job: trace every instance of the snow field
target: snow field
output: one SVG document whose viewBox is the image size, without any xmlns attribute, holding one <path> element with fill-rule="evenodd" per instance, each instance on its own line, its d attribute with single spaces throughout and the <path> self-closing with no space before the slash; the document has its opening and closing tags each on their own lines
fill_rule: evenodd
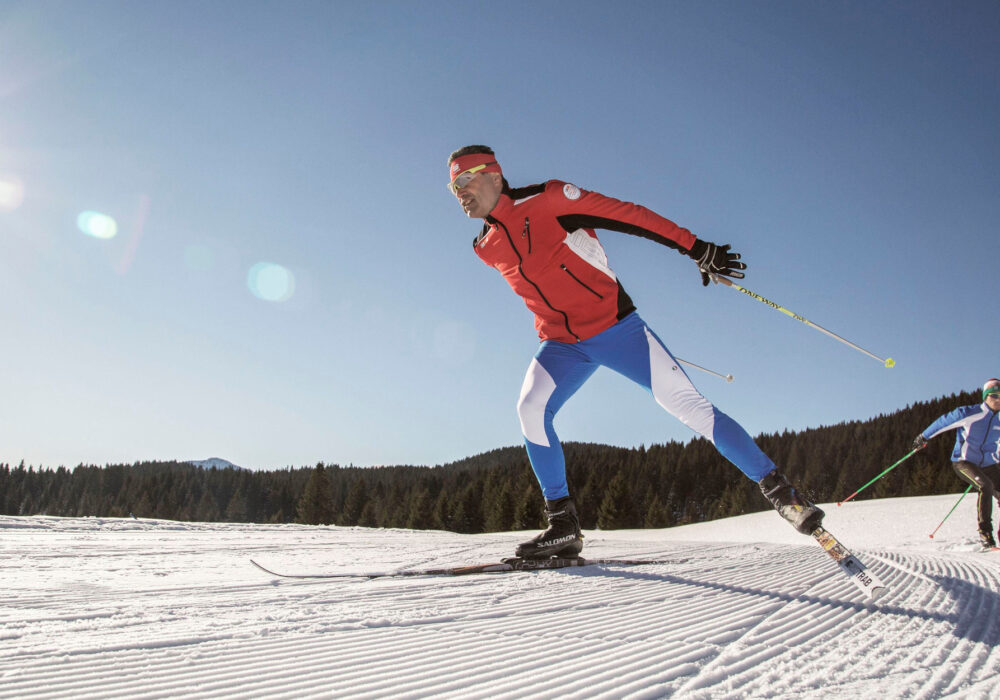
<svg viewBox="0 0 1000 700">
<path fill-rule="evenodd" d="M 567 698 L 1000 698 L 1000 553 L 975 552 L 973 499 L 966 499 L 934 540 L 926 537 L 958 495 L 827 505 L 827 526 L 890 586 L 888 594 L 873 603 L 864 599 L 816 544 L 796 533 L 771 512 L 666 530 L 587 532 L 585 553 L 591 557 L 665 558 L 669 564 L 443 577 L 387 579 L 276 579 L 249 565 L 250 558 L 284 572 L 384 571 L 483 562 L 504 557 L 523 534 L 460 535 L 441 532 L 0 516 L 0 698 Z"/>
</svg>

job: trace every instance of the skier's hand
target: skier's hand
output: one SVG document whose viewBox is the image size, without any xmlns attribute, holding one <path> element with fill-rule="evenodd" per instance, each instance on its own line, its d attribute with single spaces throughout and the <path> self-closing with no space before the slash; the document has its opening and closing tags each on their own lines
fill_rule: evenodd
<svg viewBox="0 0 1000 700">
<path fill-rule="evenodd" d="M 927 439 L 925 439 L 922 433 L 917 435 L 914 439 L 912 443 L 912 447 L 916 450 L 920 450 L 924 448 L 928 443 Z"/>
<path fill-rule="evenodd" d="M 739 261 L 741 256 L 737 253 L 730 252 L 730 245 L 719 245 L 698 239 L 686 254 L 696 261 L 701 274 L 703 287 L 709 284 L 709 274 L 715 274 L 738 279 L 742 279 L 744 275 L 740 270 L 746 269 L 746 265 Z"/>
</svg>

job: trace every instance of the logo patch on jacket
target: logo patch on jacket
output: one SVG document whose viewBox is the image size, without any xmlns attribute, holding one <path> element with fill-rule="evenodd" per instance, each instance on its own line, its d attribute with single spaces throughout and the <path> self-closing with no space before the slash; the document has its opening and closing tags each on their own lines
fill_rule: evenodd
<svg viewBox="0 0 1000 700">
<path fill-rule="evenodd" d="M 577 200 L 581 196 L 581 192 L 579 188 L 574 185 L 568 183 L 563 186 L 563 193 L 566 198 L 570 200 Z"/>
</svg>

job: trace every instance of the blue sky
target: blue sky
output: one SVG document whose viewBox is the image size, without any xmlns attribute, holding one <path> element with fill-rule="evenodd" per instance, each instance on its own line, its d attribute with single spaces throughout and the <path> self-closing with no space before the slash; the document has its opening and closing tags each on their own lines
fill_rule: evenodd
<svg viewBox="0 0 1000 700">
<path fill-rule="evenodd" d="M 665 248 L 611 231 L 600 234 L 613 266 L 645 319 L 678 357 L 736 377 L 731 384 L 693 370 L 691 377 L 707 397 L 757 435 L 865 419 L 980 384 L 1000 372 L 997 314 L 1000 185 L 1000 5 L 994 2 L 546 2 L 542 3 L 344 2 L 31 2 L 0 1 L 0 461 L 50 466 L 218 456 L 251 468 L 339 464 L 439 464 L 521 441 L 514 403 L 537 341 L 530 314 L 497 274 L 477 259 L 470 246 L 477 229 L 446 190 L 448 153 L 469 142 L 491 144 L 514 186 L 556 178 L 650 207 L 707 240 L 732 244 L 750 266 L 744 286 L 896 363 L 892 369 L 728 288 L 702 288 L 693 262 Z M 632 446 L 690 439 L 690 431 L 661 410 L 643 390 L 602 369 L 562 411 L 555 425 L 563 439 Z M 114 237 L 87 235 L 80 213 L 96 212 L 117 224 Z"/>
</svg>

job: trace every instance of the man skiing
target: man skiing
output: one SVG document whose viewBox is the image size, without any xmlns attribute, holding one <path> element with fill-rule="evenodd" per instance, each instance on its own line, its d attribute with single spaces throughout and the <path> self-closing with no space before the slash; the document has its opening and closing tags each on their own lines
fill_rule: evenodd
<svg viewBox="0 0 1000 700">
<path fill-rule="evenodd" d="M 978 524 L 980 543 L 985 547 L 996 547 L 992 527 L 992 502 L 994 498 L 1000 499 L 998 488 L 1000 484 L 1000 446 L 1000 379 L 990 378 L 982 388 L 983 403 L 959 407 L 935 420 L 913 440 L 914 449 L 922 449 L 934 437 L 949 430 L 958 429 L 952 456 L 952 466 L 959 478 L 978 489 Z"/>
<path fill-rule="evenodd" d="M 743 279 L 745 266 L 729 246 L 707 242 L 648 209 L 557 180 L 515 189 L 508 185 L 493 150 L 480 144 L 457 149 L 449 158 L 450 188 L 469 218 L 483 218 L 484 226 L 474 241 L 474 251 L 488 265 L 496 268 L 533 313 L 541 344 L 527 370 L 517 408 L 528 456 L 544 496 L 548 529 L 516 548 L 516 555 L 523 558 L 574 557 L 582 551 L 583 542 L 576 507 L 568 489 L 563 451 L 552 424 L 558 410 L 600 366 L 607 366 L 646 388 L 663 408 L 714 444 L 721 454 L 757 483 L 774 508 L 800 532 L 808 534 L 821 525 L 824 513 L 798 493 L 740 425 L 701 396 L 658 336 L 644 323 L 611 267 L 594 229 L 607 229 L 644 237 L 685 254 L 696 262 L 705 286 L 711 274 Z"/>
</svg>

